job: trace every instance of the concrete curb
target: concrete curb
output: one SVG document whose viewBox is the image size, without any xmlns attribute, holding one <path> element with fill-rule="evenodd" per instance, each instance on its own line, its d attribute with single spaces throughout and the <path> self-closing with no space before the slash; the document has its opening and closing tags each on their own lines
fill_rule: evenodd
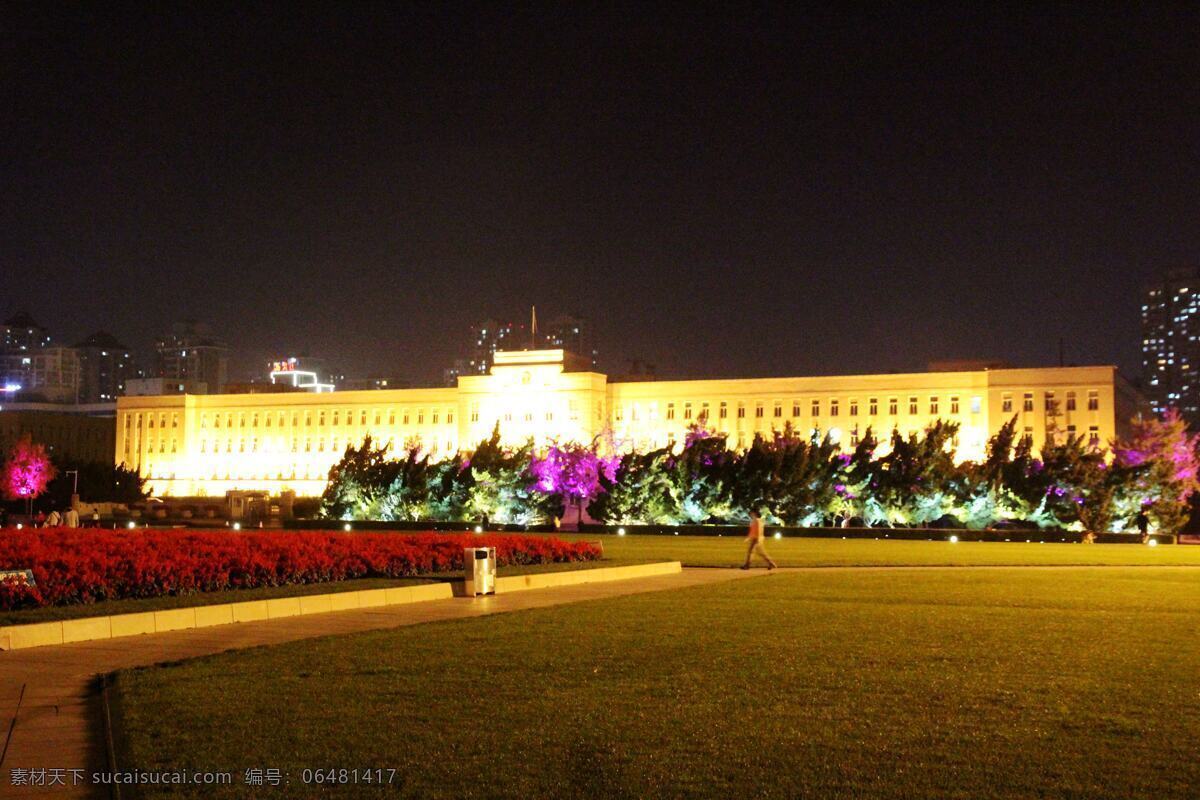
<svg viewBox="0 0 1200 800">
<path fill-rule="evenodd" d="M 463 596 L 462 581 L 456 581 L 378 589 L 333 593 L 161 610 L 0 627 L 0 651 L 5 651 L 182 630 L 385 606 L 393 606 Z M 679 561 L 500 577 L 496 581 L 498 593 L 673 574 L 683 571 Z"/>
<path fill-rule="evenodd" d="M 590 583 L 648 577 L 678 573 L 682 571 L 682 562 L 674 561 L 634 565 L 555 572 L 535 573 L 523 575 L 500 577 L 496 578 L 496 590 L 497 594 L 526 590 L 576 585 Z"/>
</svg>

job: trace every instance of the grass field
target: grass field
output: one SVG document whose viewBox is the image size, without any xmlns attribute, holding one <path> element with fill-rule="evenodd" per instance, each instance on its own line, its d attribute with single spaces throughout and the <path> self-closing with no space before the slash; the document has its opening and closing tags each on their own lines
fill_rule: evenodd
<svg viewBox="0 0 1200 800">
<path fill-rule="evenodd" d="M 1083 544 L 1007 542 L 982 542 L 912 541 L 885 539 L 829 539 L 797 537 L 766 541 L 766 546 L 773 558 L 782 566 L 860 566 L 893 565 L 960 566 L 973 565 L 1110 565 L 1114 566 L 1175 565 L 1200 566 L 1200 545 L 1163 545 L 1153 548 L 1138 544 Z M 745 555 L 744 539 L 739 537 L 693 536 L 622 536 L 590 534 L 557 534 L 562 538 L 601 541 L 606 558 L 618 560 L 680 560 L 687 566 L 731 566 L 741 564 Z"/>
<path fill-rule="evenodd" d="M 301 782 L 305 767 L 394 767 L 407 797 L 523 797 L 768 796 L 772 797 L 1159 798 L 1195 796 L 1200 770 L 1194 751 L 1200 731 L 1200 581 L 1188 571 L 1149 569 L 961 571 L 957 570 L 777 573 L 749 580 L 447 623 L 306 641 L 119 673 L 116 695 L 123 767 L 282 768 L 291 779 L 286 797 L 319 794 Z M 359 786 L 334 796 L 379 797 L 379 788 Z M 207 788 L 193 796 L 224 796 Z"/>
</svg>

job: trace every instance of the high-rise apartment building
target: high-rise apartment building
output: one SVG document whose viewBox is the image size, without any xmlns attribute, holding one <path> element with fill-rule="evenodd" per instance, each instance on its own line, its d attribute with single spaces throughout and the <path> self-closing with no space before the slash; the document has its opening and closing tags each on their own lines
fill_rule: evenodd
<svg viewBox="0 0 1200 800">
<path fill-rule="evenodd" d="M 75 345 L 73 349 L 77 352 L 80 369 L 79 392 L 79 402 L 86 403 L 114 402 L 116 398 L 125 394 L 125 385 L 127 380 L 136 376 L 130 350 L 112 335 L 99 330 Z"/>
<path fill-rule="evenodd" d="M 34 364 L 34 355 L 42 348 L 50 345 L 50 334 L 26 312 L 20 312 L 4 321 L 0 326 L 0 390 L 10 395 L 28 390 L 33 382 Z"/>
<path fill-rule="evenodd" d="M 488 319 L 472 326 L 470 343 L 463 356 L 455 359 L 452 365 L 443 371 L 444 385 L 455 386 L 459 377 L 489 374 L 496 352 L 543 348 L 560 349 L 584 358 L 593 369 L 598 365 L 598 356 L 589 321 L 573 315 L 563 315 L 552 319 L 546 323 L 539 323 L 531 316 L 530 324 L 507 322 Z"/>
<path fill-rule="evenodd" d="M 185 321 L 174 325 L 171 332 L 157 338 L 155 377 L 205 384 L 206 393 L 218 393 L 227 382 L 228 356 L 229 349 L 226 344 L 213 337 L 207 325 L 194 321 Z"/>
<path fill-rule="evenodd" d="M 1153 411 L 1159 413 L 1173 407 L 1193 424 L 1200 423 L 1200 308 L 1200 274 L 1195 270 L 1174 270 L 1145 288 L 1141 307 L 1142 333 L 1141 343 L 1144 393 Z"/>
<path fill-rule="evenodd" d="M 543 328 L 539 327 L 540 346 L 553 349 L 561 349 L 583 357 L 589 361 L 592 368 L 598 367 L 598 354 L 590 324 L 587 319 L 571 315 L 564 315 L 551 319 Z"/>
</svg>

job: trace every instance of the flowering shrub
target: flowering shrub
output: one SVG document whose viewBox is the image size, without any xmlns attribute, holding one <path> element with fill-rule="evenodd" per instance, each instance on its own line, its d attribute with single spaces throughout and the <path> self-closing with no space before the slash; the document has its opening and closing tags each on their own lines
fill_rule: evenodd
<svg viewBox="0 0 1200 800">
<path fill-rule="evenodd" d="M 570 543 L 547 537 L 511 535 L 284 532 L 247 533 L 152 530 L 110 531 L 56 528 L 0 531 L 0 569 L 32 569 L 36 585 L 26 586 L 11 579 L 0 581 L 0 610 L 259 587 L 327 582 L 366 577 L 399 577 L 462 569 L 464 546 L 495 546 L 499 565 L 584 561 L 600 558 L 597 546 L 583 542 Z"/>
</svg>

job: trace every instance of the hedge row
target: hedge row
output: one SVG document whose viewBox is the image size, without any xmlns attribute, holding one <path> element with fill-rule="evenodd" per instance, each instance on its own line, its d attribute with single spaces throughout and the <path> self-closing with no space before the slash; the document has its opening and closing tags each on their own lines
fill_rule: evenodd
<svg viewBox="0 0 1200 800">
<path fill-rule="evenodd" d="M 597 546 L 584 542 L 569 543 L 555 538 L 512 535 L 339 533 L 219 532 L 144 529 L 121 531 L 51 528 L 0 531 L 0 570 L 33 570 L 32 586 L 14 578 L 0 580 L 0 610 L 263 587 L 329 582 L 364 577 L 404 577 L 462 569 L 465 546 L 495 546 L 499 565 L 596 560 L 601 555 Z"/>
</svg>

